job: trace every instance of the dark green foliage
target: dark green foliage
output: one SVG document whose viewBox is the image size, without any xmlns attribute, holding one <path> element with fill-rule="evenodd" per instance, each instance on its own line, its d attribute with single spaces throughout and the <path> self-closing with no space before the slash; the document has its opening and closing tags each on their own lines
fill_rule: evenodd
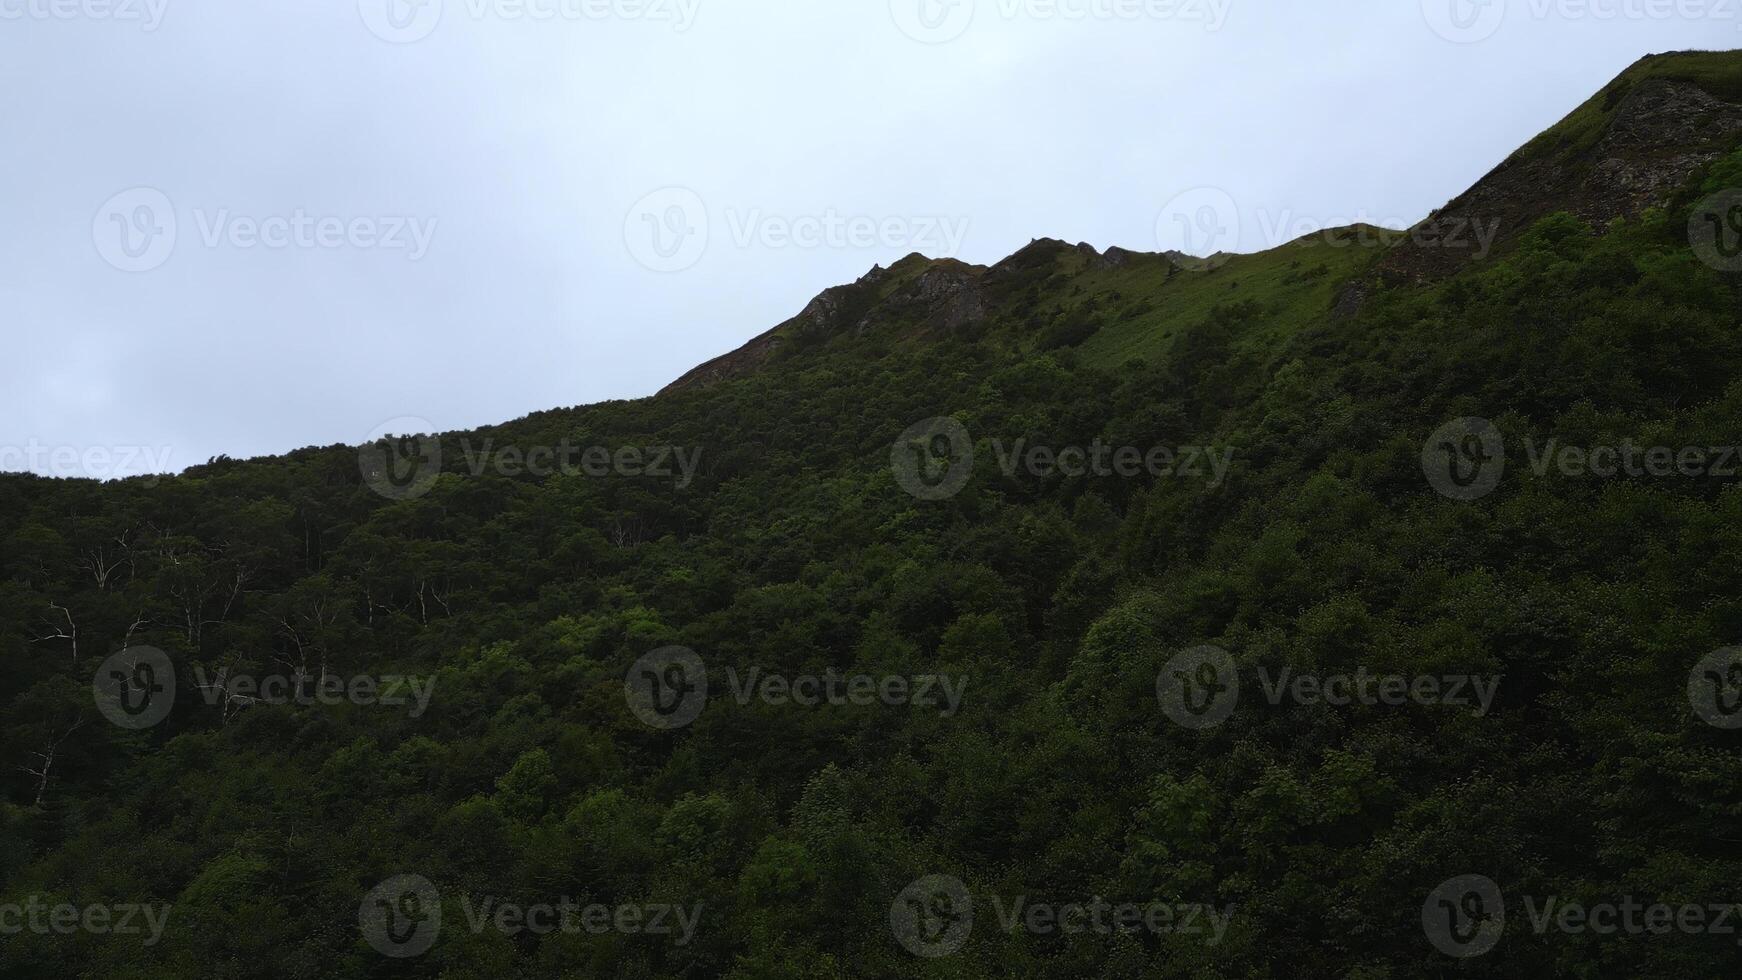
<svg viewBox="0 0 1742 980">
<path fill-rule="evenodd" d="M 445 473 L 426 497 L 389 503 L 362 485 L 354 448 L 309 449 L 276 460 L 217 461 L 157 486 L 0 479 L 1 898 L 174 903 L 165 942 L 23 934 L 0 941 L 0 977 L 1123 977 L 1720 976 L 1738 965 L 1734 936 L 1538 936 L 1517 916 L 1493 955 L 1461 965 L 1428 946 L 1418 916 L 1427 891 L 1454 874 L 1484 873 L 1512 894 L 1728 903 L 1742 880 L 1742 742 L 1693 718 L 1685 691 L 1689 667 L 1709 650 L 1742 641 L 1742 492 L 1733 480 L 1539 477 L 1519 457 L 1499 491 L 1473 504 L 1444 499 L 1426 485 L 1418 455 L 1429 432 L 1459 415 L 1491 416 L 1516 447 L 1526 438 L 1733 446 L 1742 409 L 1737 284 L 1697 262 L 1663 212 L 1599 235 L 1566 215 L 1543 220 L 1502 259 L 1430 289 L 1375 290 L 1358 317 L 1278 323 L 1276 310 L 1233 292 L 1150 356 L 1113 368 L 961 338 L 892 349 L 875 335 L 832 341 L 754 377 L 650 400 L 542 413 L 465 438 L 517 445 L 686 446 L 704 451 L 697 480 L 470 475 L 450 435 Z M 422 959 L 386 961 L 358 940 L 357 903 L 376 882 L 411 869 L 453 896 L 705 903 L 704 923 L 688 947 L 636 936 L 513 937 L 455 927 Z M 959 876 L 979 895 L 1233 903 L 1237 921 L 1217 948 L 1170 937 L 1006 936 L 988 907 L 963 953 L 934 963 L 909 956 L 891 937 L 888 907 L 907 882 L 931 872 Z M 1242 667 L 1504 674 L 1493 715 L 1442 708 L 1269 706 L 1252 686 L 1227 724 L 1199 734 L 1174 727 L 1156 707 L 1155 676 L 1175 652 L 1208 642 L 1228 649 Z M 971 680 L 959 716 L 902 707 L 792 708 L 718 697 L 687 730 L 653 731 L 626 710 L 622 676 L 640 655 L 675 642 L 700 652 L 723 690 L 723 670 L 962 674 Z M 257 673 L 421 674 L 438 682 L 427 714 L 352 706 L 208 707 L 190 678 L 225 666 Z M 1227 446 L 1238 452 L 1226 483 L 999 473 L 991 440 L 1052 445 Z M 128 734 L 93 716 L 89 672 L 126 641 L 164 648 L 183 677 L 176 712 L 160 727 Z M 961 494 L 920 502 L 896 486 L 889 447 L 915 420 L 954 415 L 978 442 L 980 462 Z M 1012 293 L 1067 313 L 1036 344 L 1072 346 L 1128 306 L 1080 310 L 1039 251 L 1014 263 Z M 47 782 L 17 769 L 59 738 Z M 78 624 L 78 650 L 50 635 L 66 615 Z"/>
</svg>

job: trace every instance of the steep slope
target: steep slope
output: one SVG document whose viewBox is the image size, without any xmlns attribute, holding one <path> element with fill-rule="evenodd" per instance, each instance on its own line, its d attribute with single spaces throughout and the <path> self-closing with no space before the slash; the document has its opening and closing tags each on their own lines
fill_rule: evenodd
<svg viewBox="0 0 1742 980">
<path fill-rule="evenodd" d="M 1355 227 L 1323 231 L 1260 254 L 1223 256 L 1216 263 L 1113 247 L 1103 253 L 1091 246 L 1041 238 L 990 267 L 911 255 L 887 270 L 878 267 L 858 282 L 825 290 L 800 313 L 733 352 L 700 365 L 661 391 L 665 394 L 750 375 L 803 351 L 818 349 L 831 341 L 861 339 L 873 333 L 901 343 L 919 343 L 964 337 L 991 341 L 1018 352 L 1076 348 L 1087 361 L 1103 363 L 1155 355 L 1179 332 L 1222 306 L 1240 305 L 1250 319 L 1297 325 L 1330 311 L 1343 283 L 1363 273 L 1375 259 L 1373 244 L 1385 238 L 1380 229 Z"/>
<path fill-rule="evenodd" d="M 1662 205 L 1699 170 L 1742 142 L 1742 64 L 1734 53 L 1683 52 L 1645 57 L 1572 113 L 1505 160 L 1477 184 L 1434 213 L 1380 262 L 1379 270 L 1387 279 L 1418 282 L 1448 274 L 1476 256 L 1481 248 L 1470 229 L 1497 227 L 1501 243 L 1513 240 L 1540 217 L 1565 210 L 1601 230 L 1618 218 L 1636 218 L 1650 207 Z"/>
<path fill-rule="evenodd" d="M 1167 258 L 1041 240 L 986 269 L 910 257 L 810 308 L 746 361 L 652 398 L 552 411 L 419 445 L 417 493 L 388 493 L 367 478 L 386 446 L 310 448 L 281 458 L 216 461 L 160 483 L 0 479 L 0 911 L 137 905 L 166 910 L 162 935 L 27 927 L 0 940 L 0 976 L 25 980 L 624 977 L 745 980 L 1354 978 L 1720 977 L 1742 965 L 1733 931 L 1532 928 L 1545 900 L 1671 923 L 1733 910 L 1742 869 L 1741 681 L 1742 491 L 1733 454 L 1742 405 L 1742 283 L 1689 248 L 1689 208 L 1671 205 L 1603 233 L 1569 215 L 1551 215 L 1451 281 L 1368 289 L 1359 310 L 1335 299 L 1378 255 L 1357 228 L 1194 273 Z M 1479 496 L 1442 482 L 1448 421 L 1487 418 L 1503 444 L 1476 465 L 1496 478 Z M 1050 463 L 1095 446 L 1218 458 L 1224 469 L 1075 470 Z M 1725 469 L 1599 471 L 1575 462 L 1627 445 L 1696 451 Z M 1217 717 L 1181 715 L 1181 659 L 1210 650 L 1227 658 L 1204 688 Z M 92 689 L 120 677 L 131 705 L 173 697 L 154 725 L 102 717 Z M 1669 194 L 1672 203 L 1742 186 L 1741 151 Z M 962 477 L 951 494 L 917 491 L 905 466 L 921 449 Z M 541 471 L 527 463 L 562 447 L 595 447 L 616 465 Z M 347 697 L 262 697 L 276 682 L 343 679 Z M 1513 913 L 1501 923 L 1447 888 L 1478 877 Z M 972 449 L 915 445 L 915 424 L 949 417 Z M 163 672 L 120 672 L 104 658 L 136 644 L 159 650 Z M 429 697 L 415 706 L 367 696 L 385 677 L 412 677 Z M 803 699 L 827 678 L 866 678 L 876 698 Z M 651 718 L 641 694 L 650 679 L 693 715 Z M 662 475 L 643 464 L 663 448 L 699 464 Z M 652 929 L 677 908 L 694 932 Z M 705 671 L 659 659 L 681 646 Z M 1464 917 L 1439 931 L 1423 909 Z"/>
<path fill-rule="evenodd" d="M 1662 205 L 1697 172 L 1742 141 L 1742 62 L 1730 53 L 1686 52 L 1647 56 L 1407 234 L 1367 228 L 1331 229 L 1263 253 L 1196 258 L 1178 253 L 1155 254 L 1040 239 L 989 268 L 911 255 L 888 271 L 877 267 L 856 283 L 825 290 L 794 318 L 684 375 L 660 393 L 746 376 L 791 353 L 816 346 L 836 336 L 860 336 L 885 324 L 900 324 L 905 337 L 947 335 L 966 329 L 1004 329 L 1011 345 L 1030 349 L 1066 339 L 1092 361 L 1151 356 L 1182 328 L 1209 314 L 1216 305 L 1244 301 L 1277 324 L 1298 324 L 1338 307 L 1344 315 L 1359 308 L 1370 287 L 1360 281 L 1370 270 L 1388 282 L 1421 282 L 1448 275 L 1552 213 L 1565 211 L 1601 230 L 1617 218 L 1636 218 L 1650 207 Z M 1050 307 L 1040 316 L 1037 289 L 1047 290 Z"/>
</svg>

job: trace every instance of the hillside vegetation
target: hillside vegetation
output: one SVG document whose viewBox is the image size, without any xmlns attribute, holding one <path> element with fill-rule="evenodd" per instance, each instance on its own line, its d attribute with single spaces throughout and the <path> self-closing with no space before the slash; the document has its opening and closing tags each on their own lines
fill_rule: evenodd
<svg viewBox="0 0 1742 980">
<path fill-rule="evenodd" d="M 270 460 L 217 460 L 174 478 L 108 484 L 0 477 L 0 903 L 153 902 L 171 907 L 162 938 L 22 932 L 0 940 L 0 976 L 21 978 L 1080 977 L 1717 977 L 1742 965 L 1735 934 L 1536 932 L 1521 898 L 1709 905 L 1742 901 L 1742 735 L 1699 716 L 1689 674 L 1711 652 L 1742 642 L 1742 487 L 1722 472 L 1599 475 L 1530 463 L 1539 446 L 1734 447 L 1742 414 L 1742 282 L 1699 258 L 1687 240 L 1697 201 L 1742 182 L 1742 155 L 1729 150 L 1659 205 L 1601 228 L 1563 210 L 1511 231 L 1505 253 L 1418 285 L 1379 281 L 1380 247 L 1329 234 L 1203 270 L 1043 241 L 990 269 L 912 258 L 794 320 L 754 359 L 645 400 L 554 411 L 439 440 L 441 469 L 419 493 L 380 494 L 353 446 L 313 448 Z M 700 906 L 694 936 L 472 928 L 470 902 Z M 198 681 L 224 669 L 253 676 L 413 676 L 431 684 L 426 705 L 259 703 L 203 694 Z M 727 673 L 955 679 L 960 703 L 801 705 L 733 696 Z M 996 901 L 1144 903 L 1225 911 L 1225 928 L 1066 933 L 1002 926 Z M 1269 702 L 1260 678 L 1297 675 L 1472 678 L 1493 684 L 1490 704 Z M 1491 878 L 1510 900 L 1504 935 L 1487 955 L 1455 960 L 1424 936 L 1424 901 L 1463 874 Z M 99 716 L 90 685 L 105 657 L 148 644 L 173 665 L 176 706 L 159 724 L 130 731 Z M 424 877 L 440 892 L 441 938 L 419 956 L 384 957 L 358 926 L 370 889 L 400 873 Z M 474 474 L 467 453 L 542 447 L 675 447 L 698 464 L 690 475 L 525 474 L 503 455 Z M 1212 450 L 1227 471 L 1095 475 L 999 464 L 1015 444 Z M 642 657 L 676 644 L 705 661 L 712 693 L 688 725 L 650 726 L 624 692 Z M 975 900 L 973 929 L 946 956 L 915 955 L 891 924 L 909 887 L 930 875 L 958 879 Z M 1491 419 L 1509 465 L 1488 494 L 1439 493 L 1423 458 L 1447 423 Z M 1182 726 L 1157 697 L 1182 651 L 1225 650 L 1240 677 L 1239 701 L 1214 725 Z M 903 433 L 946 416 L 967 432 L 975 459 L 957 493 L 915 494 L 901 471 Z M 1701 78 L 1731 79 L 1737 56 L 1688 62 Z"/>
</svg>

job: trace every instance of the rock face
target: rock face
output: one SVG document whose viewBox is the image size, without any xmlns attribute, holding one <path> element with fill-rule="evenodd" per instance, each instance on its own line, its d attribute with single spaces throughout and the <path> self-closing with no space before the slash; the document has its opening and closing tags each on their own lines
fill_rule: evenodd
<svg viewBox="0 0 1742 980">
<path fill-rule="evenodd" d="M 1097 258 L 1096 267 L 1103 269 L 1113 269 L 1122 268 L 1130 264 L 1140 254 L 1113 245 L 1104 253 Z"/>
<path fill-rule="evenodd" d="M 915 253 L 887 270 L 879 266 L 854 283 L 830 288 L 817 296 L 797 315 L 751 340 L 739 349 L 698 366 L 661 390 L 662 394 L 745 375 L 762 369 L 784 345 L 794 344 L 807 346 L 840 334 L 862 335 L 879 323 L 909 323 L 923 330 L 954 332 L 985 320 L 989 308 L 979 280 L 985 269 L 952 260 L 932 260 Z"/>
<path fill-rule="evenodd" d="M 1490 245 L 1516 235 L 1547 214 L 1566 210 L 1601 230 L 1617 218 L 1635 218 L 1652 206 L 1660 205 L 1700 167 L 1712 162 L 1742 135 L 1742 105 L 1722 100 L 1692 82 L 1650 77 L 1634 82 L 1625 74 L 1579 112 L 1608 115 L 1607 123 L 1594 143 L 1575 140 L 1568 145 L 1555 145 L 1556 131 L 1514 154 L 1471 189 L 1428 218 L 1379 263 L 1379 273 L 1389 281 L 1424 281 L 1448 275 L 1470 259 L 1484 257 Z"/>
<path fill-rule="evenodd" d="M 990 268 L 950 259 L 933 260 L 915 252 L 886 269 L 878 266 L 857 282 L 823 291 L 798 314 L 732 352 L 698 366 L 662 390 L 661 394 L 713 383 L 762 370 L 782 348 L 792 345 L 807 346 L 841 335 L 862 336 L 872 330 L 887 330 L 900 337 L 944 337 L 968 332 L 990 321 L 1013 289 L 1062 269 L 1115 269 L 1146 260 L 1159 260 L 1157 256 L 1116 248 L 1101 253 L 1089 244 L 1070 245 L 1057 239 L 1038 239 Z"/>
<path fill-rule="evenodd" d="M 877 287 L 888 275 L 888 271 L 878 265 L 855 283 L 830 288 L 811 300 L 799 314 L 754 338 L 737 350 L 699 365 L 663 389 L 659 394 L 712 383 L 751 373 L 763 367 L 785 343 L 821 338 L 839 331 L 847 321 L 857 319 Z"/>
</svg>

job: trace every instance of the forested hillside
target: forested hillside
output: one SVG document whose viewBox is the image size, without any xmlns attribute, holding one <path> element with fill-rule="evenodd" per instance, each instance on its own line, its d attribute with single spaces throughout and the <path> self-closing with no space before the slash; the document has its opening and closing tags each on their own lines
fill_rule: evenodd
<svg viewBox="0 0 1742 980">
<path fill-rule="evenodd" d="M 1493 254 L 1453 264 L 1388 259 L 1402 245 L 1350 228 L 1210 267 L 1042 240 L 990 269 L 914 256 L 829 295 L 753 353 L 650 399 L 546 412 L 486 430 L 205 464 L 173 478 L 108 483 L 0 476 L 0 902 L 26 907 L 134 903 L 163 909 L 161 935 L 26 928 L 0 938 L 0 977 L 1054 977 L 1718 977 L 1742 967 L 1738 935 L 1709 910 L 1742 903 L 1742 653 L 1742 522 L 1742 268 L 1723 247 L 1742 234 L 1742 156 L 1733 133 L 1633 213 L 1597 222 L 1580 196 L 1507 229 Z M 1533 917 L 1545 902 L 1701 908 L 1703 926 L 1598 930 Z M 569 903 L 604 911 L 587 926 L 542 930 L 491 909 Z M 1461 877 L 1478 875 L 1506 897 L 1505 921 L 1462 900 Z M 1010 910 L 1073 905 L 1068 928 Z"/>
</svg>

